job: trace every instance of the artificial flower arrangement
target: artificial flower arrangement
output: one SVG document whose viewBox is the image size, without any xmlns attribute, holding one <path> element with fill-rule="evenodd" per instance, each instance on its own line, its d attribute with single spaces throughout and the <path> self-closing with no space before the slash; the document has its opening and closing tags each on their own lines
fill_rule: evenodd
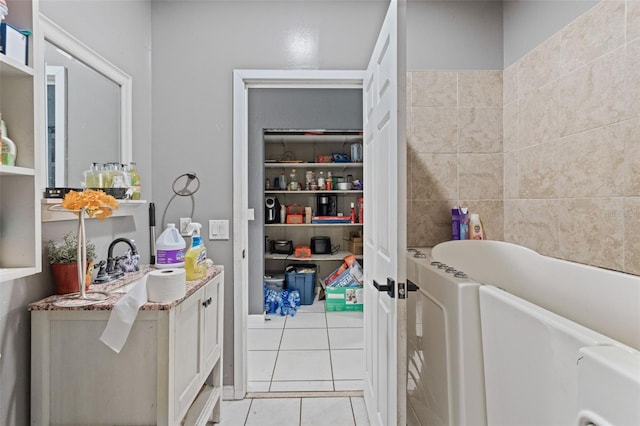
<svg viewBox="0 0 640 426">
<path fill-rule="evenodd" d="M 103 221 L 112 215 L 112 211 L 118 209 L 118 201 L 112 196 L 100 190 L 94 190 L 88 189 L 81 192 L 71 191 L 66 194 L 62 202 L 62 206 L 78 215 L 83 211 L 87 213 L 89 217 L 96 217 Z"/>
</svg>

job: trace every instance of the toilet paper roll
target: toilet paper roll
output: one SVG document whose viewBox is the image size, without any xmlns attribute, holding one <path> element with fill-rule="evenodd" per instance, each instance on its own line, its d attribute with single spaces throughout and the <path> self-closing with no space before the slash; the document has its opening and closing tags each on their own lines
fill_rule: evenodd
<svg viewBox="0 0 640 426">
<path fill-rule="evenodd" d="M 184 297 L 186 293 L 186 279 L 185 270 L 180 268 L 168 269 L 155 270 L 148 273 L 147 280 L 147 297 L 150 302 L 168 303 Z"/>
</svg>

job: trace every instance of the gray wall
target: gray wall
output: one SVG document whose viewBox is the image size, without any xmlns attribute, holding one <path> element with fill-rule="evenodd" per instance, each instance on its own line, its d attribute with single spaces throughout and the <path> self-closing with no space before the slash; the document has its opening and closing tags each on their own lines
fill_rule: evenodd
<svg viewBox="0 0 640 426">
<path fill-rule="evenodd" d="M 501 70 L 503 65 L 502 38 L 502 1 L 439 1 L 409 0 L 407 7 L 407 71 L 422 70 Z"/>
<path fill-rule="evenodd" d="M 175 177 L 187 171 L 195 171 L 203 182 L 196 196 L 195 220 L 205 223 L 210 219 L 232 219 L 232 86 L 233 69 L 365 69 L 387 7 L 387 1 L 226 1 L 152 2 L 153 63 L 153 198 L 160 210 L 164 209 L 171 195 L 170 186 Z M 230 241 L 205 241 L 210 259 L 225 266 L 225 303 L 224 382 L 231 385 L 233 374 L 233 246 L 232 235 Z M 190 213 L 191 206 L 187 199 L 173 202 L 167 214 L 172 221 Z M 306 50 L 296 52 L 290 49 L 292 45 L 307 46 Z"/>
<path fill-rule="evenodd" d="M 249 208 L 254 208 L 256 220 L 249 223 L 249 314 L 261 314 L 263 310 L 264 228 L 264 168 L 263 129 L 321 129 L 350 130 L 362 128 L 362 90 L 357 89 L 343 90 L 321 89 L 250 89 L 248 106 L 249 114 Z"/>
<path fill-rule="evenodd" d="M 150 68 L 149 54 L 151 41 L 150 6 L 148 2 L 137 2 L 93 1 L 89 2 L 40 0 L 40 10 L 47 16 L 133 77 L 133 123 L 134 157 L 139 163 L 143 187 L 142 196 L 148 200 L 151 193 L 151 163 L 150 159 L 151 141 L 150 115 L 151 111 Z M 29 425 L 30 400 L 30 318 L 26 305 L 54 293 L 46 257 L 43 261 L 43 273 L 26 278 L 0 283 L 0 378 L 0 425 Z M 124 235 L 136 239 L 144 257 L 148 259 L 147 213 L 145 207 L 140 207 L 134 217 L 112 219 L 105 222 L 88 220 L 87 235 L 97 246 L 98 256 L 105 258 L 108 243 L 117 235 Z M 76 222 L 45 223 L 42 230 L 43 240 L 60 239 L 67 231 L 76 231 Z M 43 134 L 40 139 L 44 142 L 45 138 Z M 99 395 L 99 385 L 95 390 Z"/>
<path fill-rule="evenodd" d="M 504 25 L 504 68 L 508 67 L 542 42 L 599 2 L 596 0 L 576 0 L 554 1 L 528 0 L 506 0 L 503 7 Z"/>
</svg>

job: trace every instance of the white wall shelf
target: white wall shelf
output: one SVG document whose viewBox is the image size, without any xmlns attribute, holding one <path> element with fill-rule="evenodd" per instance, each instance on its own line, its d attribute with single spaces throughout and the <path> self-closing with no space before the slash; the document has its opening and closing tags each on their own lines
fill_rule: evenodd
<svg viewBox="0 0 640 426">
<path fill-rule="evenodd" d="M 64 221 L 69 220 L 77 220 L 77 216 L 71 212 L 51 210 L 49 208 L 50 206 L 61 205 L 63 199 L 42 199 L 42 222 Z M 112 217 L 116 217 L 129 216 L 134 214 L 134 209 L 146 204 L 147 200 L 118 200 L 119 208 L 113 211 Z"/>
<path fill-rule="evenodd" d="M 0 165 L 0 176 L 35 176 L 35 169 L 23 167 L 15 166 Z"/>
<path fill-rule="evenodd" d="M 16 60 L 3 54 L 0 54 L 0 75 L 3 77 L 22 77 L 20 76 L 28 77 L 32 77 L 34 74 L 34 70 L 33 68 L 23 64 Z"/>
<path fill-rule="evenodd" d="M 352 254 L 348 251 L 340 251 L 335 254 L 315 254 L 310 257 L 304 258 L 297 258 L 293 255 L 277 254 L 265 253 L 265 260 L 277 260 L 298 261 L 302 262 L 309 261 L 342 261 L 343 259 Z M 360 260 L 364 257 L 361 255 L 355 255 L 356 259 Z"/>
<path fill-rule="evenodd" d="M 363 167 L 363 163 L 348 162 L 346 163 L 323 163 L 297 162 L 265 162 L 264 167 L 267 168 L 279 168 L 310 169 L 349 169 L 347 168 L 362 169 Z"/>
</svg>

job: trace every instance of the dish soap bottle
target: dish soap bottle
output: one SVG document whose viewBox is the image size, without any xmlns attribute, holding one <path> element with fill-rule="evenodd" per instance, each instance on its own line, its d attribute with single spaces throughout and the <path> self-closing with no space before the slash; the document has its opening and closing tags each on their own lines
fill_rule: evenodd
<svg viewBox="0 0 640 426">
<path fill-rule="evenodd" d="M 193 222 L 189 224 L 188 229 L 192 235 L 192 243 L 185 256 L 185 262 L 186 280 L 191 281 L 205 277 L 207 269 L 206 260 L 207 256 L 206 247 L 202 242 L 200 234 L 201 224 Z"/>
</svg>

